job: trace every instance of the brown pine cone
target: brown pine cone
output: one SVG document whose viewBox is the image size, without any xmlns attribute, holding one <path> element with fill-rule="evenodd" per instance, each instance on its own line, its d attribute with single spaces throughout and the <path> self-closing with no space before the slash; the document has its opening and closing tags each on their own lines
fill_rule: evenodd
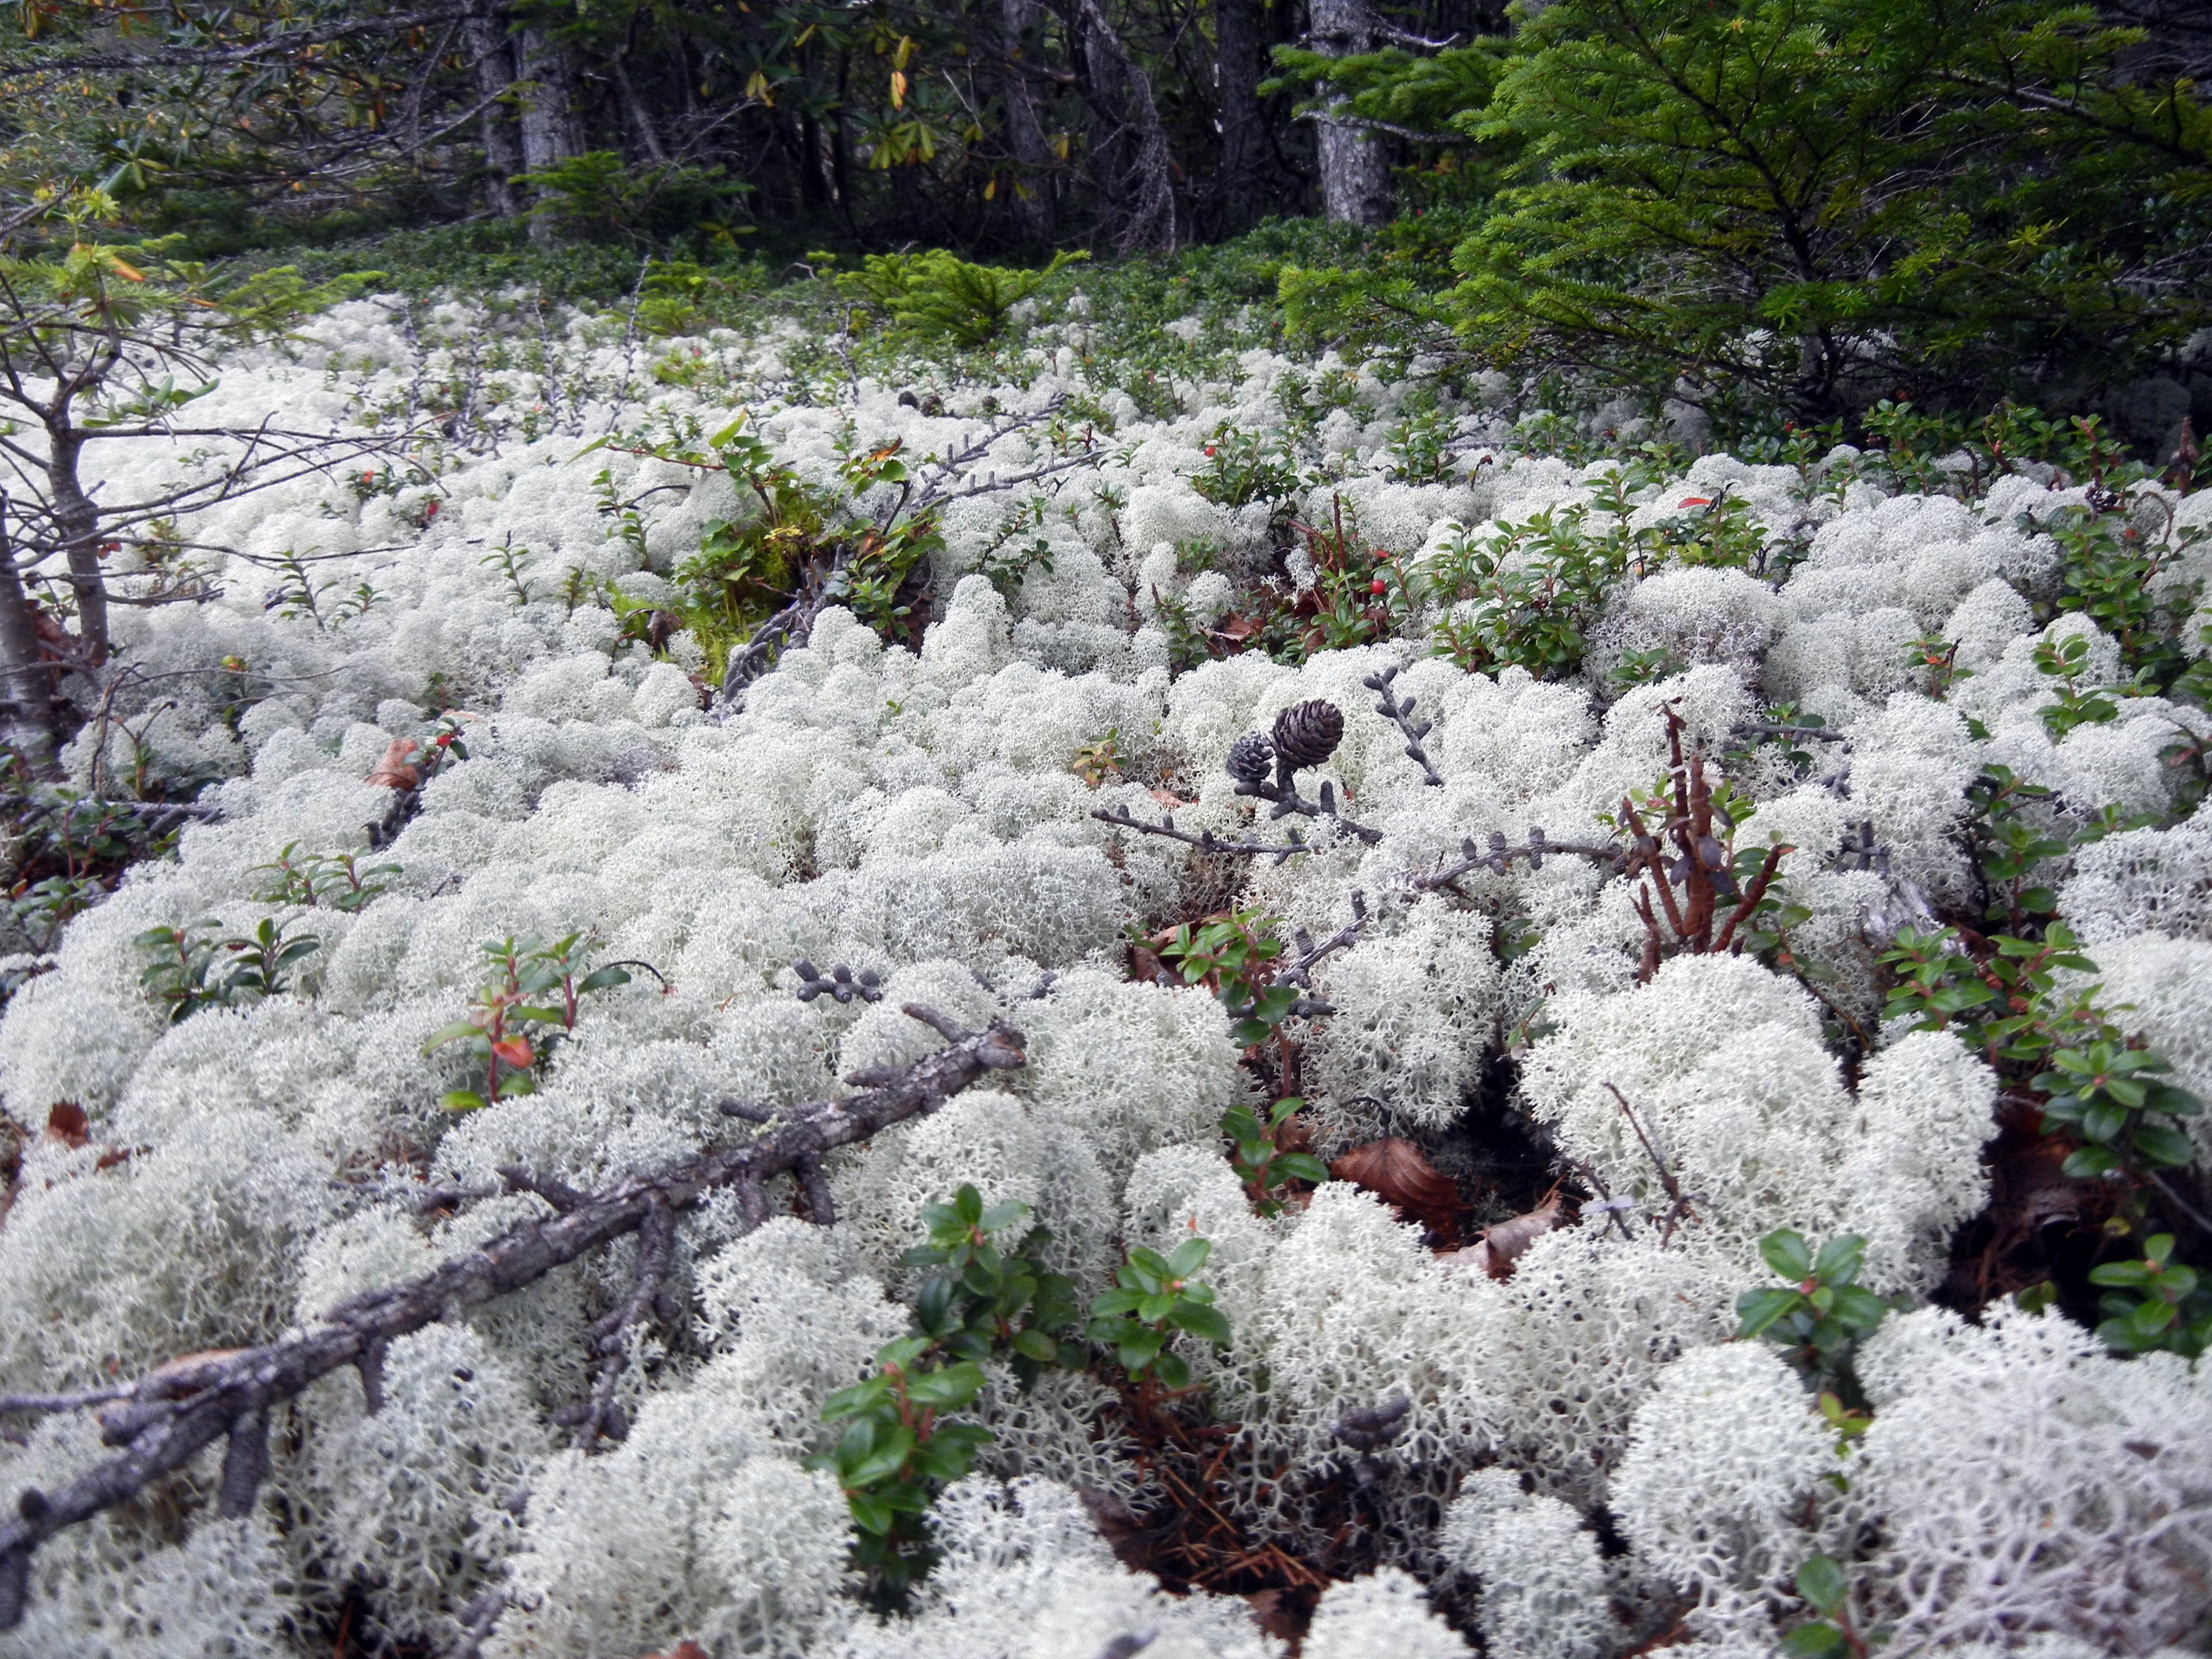
<svg viewBox="0 0 2212 1659">
<path fill-rule="evenodd" d="M 1317 699 L 1297 703 L 1278 714 L 1273 731 L 1273 748 L 1279 757 L 1293 769 L 1320 765 L 1334 752 L 1343 736 L 1344 719 L 1340 711 L 1330 702 Z"/>
<path fill-rule="evenodd" d="M 1249 733 L 1238 738 L 1231 746 L 1225 763 L 1225 769 L 1239 784 L 1256 787 L 1267 784 L 1275 762 L 1273 751 L 1267 738 L 1256 733 Z"/>
</svg>

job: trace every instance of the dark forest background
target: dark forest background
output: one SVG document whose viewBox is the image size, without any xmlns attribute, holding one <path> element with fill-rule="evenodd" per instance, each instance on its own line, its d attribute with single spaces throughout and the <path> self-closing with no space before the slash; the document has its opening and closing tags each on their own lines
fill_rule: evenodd
<svg viewBox="0 0 2212 1659">
<path fill-rule="evenodd" d="M 526 281 L 564 295 L 611 298 L 642 270 L 788 272 L 810 256 L 948 247 L 973 260 L 1036 265 L 1060 249 L 1139 260 L 1267 230 L 1275 295 L 1294 333 L 1358 347 L 1387 343 L 1449 362 L 1850 424 L 1881 400 L 1972 413 L 2005 399 L 2108 410 L 2137 445 L 2174 452 L 2212 412 L 2211 7 L 2185 0 L 1574 0 L 1509 6 L 1484 0 L 15 0 L 0 15 L 0 229 L 10 258 L 35 258 L 89 236 L 206 262 L 376 267 L 404 280 Z"/>
</svg>

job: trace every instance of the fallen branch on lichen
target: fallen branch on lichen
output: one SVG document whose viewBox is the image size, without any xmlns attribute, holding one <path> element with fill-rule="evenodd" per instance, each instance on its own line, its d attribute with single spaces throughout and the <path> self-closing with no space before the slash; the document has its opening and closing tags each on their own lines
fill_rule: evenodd
<svg viewBox="0 0 2212 1659">
<path fill-rule="evenodd" d="M 27 1487 L 17 1496 L 15 1517 L 0 1525 L 0 1632 L 15 1627 L 26 1611 L 32 1553 L 60 1530 L 129 1500 L 157 1478 L 179 1469 L 220 1438 L 227 1442 L 216 1507 L 226 1518 L 249 1514 L 268 1472 L 268 1413 L 331 1372 L 350 1366 L 359 1373 L 368 1411 L 381 1406 L 383 1358 L 390 1342 L 517 1290 L 635 1231 L 647 1234 L 634 1295 L 595 1337 L 620 1345 L 629 1325 L 658 1293 L 673 1216 L 716 1189 L 735 1189 L 747 1214 L 765 1218 L 763 1183 L 786 1172 L 806 1180 L 824 1152 L 865 1140 L 890 1125 L 929 1112 L 990 1071 L 1023 1066 L 1022 1035 L 1000 1023 L 970 1033 L 923 1004 L 905 1004 L 904 1012 L 947 1036 L 949 1045 L 842 1101 L 814 1101 L 779 1114 L 744 1145 L 701 1154 L 657 1174 L 632 1176 L 596 1194 L 580 1194 L 521 1170 L 506 1172 L 511 1186 L 544 1196 L 556 1213 L 523 1224 L 408 1284 L 356 1297 L 325 1314 L 319 1328 L 255 1348 L 191 1356 L 155 1369 L 135 1382 L 82 1395 L 0 1398 L 0 1409 L 47 1410 L 101 1403 L 102 1440 L 124 1450 L 52 1494 Z M 620 1348 L 597 1355 L 599 1375 L 579 1425 L 586 1442 L 607 1426 Z"/>
</svg>

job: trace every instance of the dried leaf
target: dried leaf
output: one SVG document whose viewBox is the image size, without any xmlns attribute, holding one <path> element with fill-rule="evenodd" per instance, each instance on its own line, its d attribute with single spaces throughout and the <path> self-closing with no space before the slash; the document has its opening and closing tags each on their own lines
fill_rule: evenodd
<svg viewBox="0 0 2212 1659">
<path fill-rule="evenodd" d="M 87 1145 L 88 1137 L 88 1118 L 83 1108 L 74 1101 L 61 1101 L 51 1106 L 45 1130 L 46 1139 L 72 1149 L 81 1148 Z"/>
<path fill-rule="evenodd" d="M 1251 1616 L 1264 1634 L 1280 1641 L 1295 1642 L 1304 1636 L 1308 1621 L 1282 1589 L 1271 1589 L 1248 1594 L 1245 1598 L 1251 1610 Z"/>
<path fill-rule="evenodd" d="M 1474 1260 L 1493 1280 L 1510 1278 L 1517 1258 L 1539 1237 L 1554 1229 L 1559 1224 L 1561 1200 L 1556 1193 L 1536 1209 L 1486 1229 L 1476 1243 L 1462 1253 Z"/>
<path fill-rule="evenodd" d="M 420 772 L 409 760 L 420 746 L 414 739 L 402 738 L 393 739 L 375 767 L 364 780 L 369 785 L 404 790 L 416 788 L 420 783 Z"/>
<path fill-rule="evenodd" d="M 1164 965 L 1158 952 L 1147 945 L 1132 943 L 1128 947 L 1128 978 L 1133 981 L 1149 984 L 1157 982 L 1158 975 L 1164 971 Z"/>
<path fill-rule="evenodd" d="M 1188 806 L 1192 803 L 1179 797 L 1173 791 L 1163 788 L 1153 788 L 1148 792 L 1152 799 L 1163 808 L 1172 811 Z"/>
<path fill-rule="evenodd" d="M 1424 1225 L 1447 1247 L 1456 1241 L 1457 1188 L 1455 1182 L 1430 1164 L 1415 1143 L 1401 1137 L 1387 1137 L 1346 1152 L 1330 1166 L 1331 1175 L 1376 1194 L 1399 1211 L 1402 1218 Z"/>
<path fill-rule="evenodd" d="M 679 1642 L 676 1647 L 663 1654 L 644 1656 L 644 1659 L 711 1659 L 709 1653 L 695 1641 L 687 1638 Z"/>
<path fill-rule="evenodd" d="M 1216 633 L 1232 641 L 1242 641 L 1249 638 L 1261 631 L 1264 624 L 1259 618 L 1237 614 L 1233 614 L 1224 618 Z"/>
</svg>

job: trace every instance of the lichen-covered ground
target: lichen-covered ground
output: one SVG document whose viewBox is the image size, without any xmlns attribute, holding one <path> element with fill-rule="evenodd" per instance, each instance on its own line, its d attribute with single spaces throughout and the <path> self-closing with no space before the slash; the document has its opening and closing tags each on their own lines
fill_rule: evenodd
<svg viewBox="0 0 2212 1659">
<path fill-rule="evenodd" d="M 971 1414 L 996 1437 L 935 1502 L 941 1560 L 900 1615 L 869 1611 L 820 1407 L 905 1328 L 923 1206 L 963 1184 L 1030 1206 L 1085 1299 L 1130 1247 L 1212 1241 L 1206 1279 L 1231 1334 L 1182 1342 L 1237 1535 L 1332 1582 L 1312 1613 L 1304 1659 L 1765 1654 L 1813 1617 L 1794 1577 L 1811 1557 L 1849 1585 L 1838 1641 L 1884 1627 L 1888 1653 L 2136 1654 L 2203 1641 L 2212 1607 L 2212 1382 L 2172 1352 L 2121 1357 L 2082 1320 L 2079 1271 L 2051 1307 L 2021 1271 L 2036 1231 L 2179 1225 L 2132 1177 L 2069 1180 L 2050 1172 L 2080 1137 L 2039 1136 L 1988 1023 L 2006 1006 L 1884 1012 L 1896 966 L 1876 959 L 1942 921 L 2047 942 L 2055 915 L 2094 967 L 2058 966 L 2021 1008 L 2087 993 L 2101 1017 L 2212 1100 L 2212 821 L 2189 811 L 2208 716 L 2126 681 L 2141 631 L 2101 629 L 2082 603 L 2063 535 L 2092 520 L 2149 568 L 2136 586 L 2186 653 L 2212 493 L 2106 495 L 2045 469 L 1909 479 L 1850 452 L 1751 466 L 1722 453 L 1677 466 L 1518 453 L 1481 408 L 1407 401 L 1412 383 L 1301 362 L 1194 317 L 1206 367 L 1150 404 L 1101 392 L 1079 314 L 1036 323 L 995 380 L 848 375 L 793 328 L 642 341 L 619 314 L 544 337 L 464 307 L 354 303 L 224 365 L 204 422 L 394 423 L 455 408 L 452 441 L 419 470 L 316 477 L 246 498 L 191 526 L 216 595 L 129 613 L 121 654 L 140 672 L 69 756 L 79 784 L 210 776 L 173 856 L 136 867 L 47 956 L 19 937 L 0 1021 L 0 1104 L 27 1131 L 0 1252 L 0 1392 L 90 1387 L 177 1355 L 270 1340 L 547 1210 L 532 1194 L 459 1197 L 422 1212 L 425 1185 L 489 1194 L 502 1164 L 583 1189 L 751 1132 L 717 1103 L 790 1106 L 942 1040 L 897 1011 L 914 1000 L 1026 1037 L 1028 1061 L 836 1157 L 838 1222 L 750 1227 L 734 1202 L 681 1219 L 670 1306 L 635 1340 L 623 1439 L 586 1454 L 553 1419 L 587 1382 L 586 1328 L 626 1292 L 629 1243 L 397 1346 L 374 1417 L 350 1371 L 282 1415 L 254 1514 L 219 1522 L 213 1455 L 39 1551 L 27 1618 L 0 1654 L 183 1656 L 326 1652 L 340 1621 L 405 1654 L 456 1640 L 462 1607 L 503 1595 L 485 1655 L 1092 1656 L 1131 1636 L 1162 1659 L 1285 1650 L 1239 1594 L 1170 1594 L 1129 1562 L 1163 1491 L 1109 1366 L 1055 1370 L 1025 1392 L 1001 1364 Z M 1009 492 L 961 492 L 1051 462 L 1040 427 L 969 463 L 942 515 L 918 651 L 828 609 L 741 708 L 702 707 L 708 645 L 625 617 L 674 607 L 677 567 L 754 504 L 722 474 L 629 452 L 720 428 L 739 408 L 776 459 L 829 495 L 840 465 L 898 439 L 916 469 L 1061 393 L 1097 394 L 1091 462 Z M 1219 1126 L 1280 1051 L 1246 1058 L 1207 986 L 1155 983 L 1132 942 L 1236 907 L 1321 940 L 1368 916 L 1285 1024 L 1317 1156 L 1393 1135 L 1451 1179 L 1447 1241 L 1356 1180 L 1291 1192 L 1263 1214 L 1231 1166 Z M 1663 822 L 1672 788 L 1667 712 L 1723 784 L 1713 848 L 1724 916 L 1773 845 L 1772 902 L 1727 943 L 1682 950 L 1640 872 L 1584 855 L 1419 879 L 1485 852 L 1551 842 L 1627 845 L 1625 796 Z M 462 1043 L 424 1052 L 487 973 L 482 946 L 586 933 L 594 960 L 651 963 L 586 999 L 533 1091 L 471 1112 L 441 1103 L 480 1085 Z M 1863 1281 L 1896 1309 L 1856 1347 L 1849 1382 L 1871 1422 L 1832 1423 L 1779 1343 L 1736 1339 L 1738 1297 L 1778 1284 L 1760 1241 L 1866 1240 Z M 1561 675 L 1465 671 L 1503 602 L 1494 577 L 1542 573 L 1547 534 L 1639 549 Z M 143 934 L 273 919 L 316 945 L 270 995 L 240 992 L 172 1024 Z M 1341 744 L 1297 785 L 1324 781 L 1372 841 L 1255 813 L 1224 769 L 1231 744 L 1295 703 L 1326 700 Z M 7 1419 L 0 1488 L 59 1486 L 102 1454 L 83 1415 Z M 373 853 L 394 791 L 368 780 L 396 739 L 459 735 L 418 811 Z M 1546 1198 L 1559 1223 L 1502 1276 L 1443 1248 Z M 1302 587 L 1341 598 L 1340 514 L 1376 594 L 1331 649 Z M 1206 853 L 1094 816 L 1279 841 L 1288 823 L 1312 847 L 1280 860 Z M 352 854 L 381 892 L 286 886 L 283 856 Z M 879 976 L 881 1000 L 797 996 L 795 969 L 836 963 Z M 1437 786 L 1363 681 L 1394 664 Z M 1377 1449 L 1340 1432 L 1348 1413 L 1410 1408 Z M 1301 617 L 1276 654 L 1243 650 L 1268 605 Z M 1274 483 L 1223 480 L 1223 454 L 1279 457 Z M 1992 865 L 2000 831 L 2034 842 L 2014 874 Z M 1405 463 L 1441 420 L 1468 440 Z"/>
</svg>

